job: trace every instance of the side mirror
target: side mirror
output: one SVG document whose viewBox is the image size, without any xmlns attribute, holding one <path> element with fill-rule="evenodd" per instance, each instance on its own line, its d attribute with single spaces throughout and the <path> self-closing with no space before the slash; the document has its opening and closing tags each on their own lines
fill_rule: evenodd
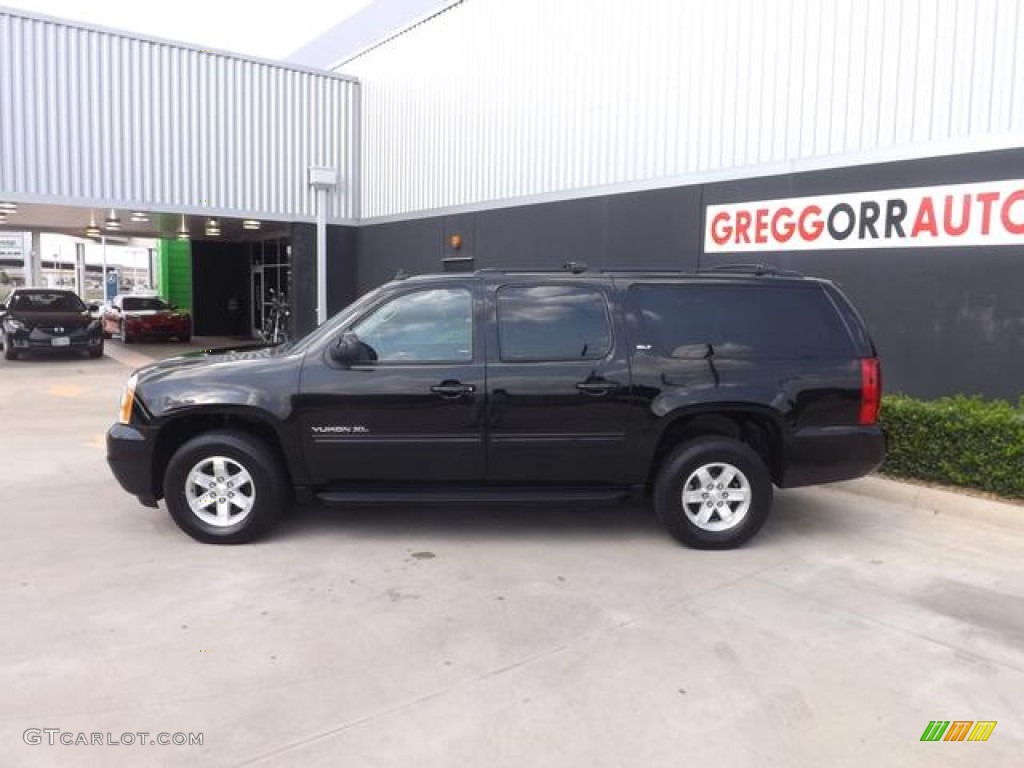
<svg viewBox="0 0 1024 768">
<path fill-rule="evenodd" d="M 100 308 L 98 304 L 92 303 L 87 306 L 88 311 L 91 312 L 95 312 L 99 311 Z"/>
<path fill-rule="evenodd" d="M 377 359 L 376 355 L 368 345 L 362 342 L 354 332 L 348 331 L 343 333 L 336 343 L 329 348 L 329 355 L 334 362 L 346 367 L 358 362 L 369 362 Z"/>
</svg>

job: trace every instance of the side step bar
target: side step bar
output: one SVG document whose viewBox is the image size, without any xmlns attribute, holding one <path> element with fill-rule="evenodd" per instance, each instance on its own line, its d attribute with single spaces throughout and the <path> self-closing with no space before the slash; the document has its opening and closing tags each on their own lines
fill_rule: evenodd
<svg viewBox="0 0 1024 768">
<path fill-rule="evenodd" d="M 635 489 L 630 487 L 611 487 L 605 488 L 473 488 L 460 489 L 434 488 L 385 489 L 377 490 L 364 488 L 360 489 L 325 490 L 315 493 L 315 498 L 326 505 L 367 504 L 503 504 L 561 502 L 605 504 L 623 501 L 635 494 Z"/>
</svg>

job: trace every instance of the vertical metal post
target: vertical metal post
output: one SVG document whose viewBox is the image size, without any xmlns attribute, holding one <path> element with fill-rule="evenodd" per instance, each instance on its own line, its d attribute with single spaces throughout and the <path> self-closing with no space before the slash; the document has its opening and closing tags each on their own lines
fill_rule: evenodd
<svg viewBox="0 0 1024 768">
<path fill-rule="evenodd" d="M 317 258 L 317 320 L 319 325 L 327 320 L 327 253 L 326 230 L 327 200 L 327 188 L 323 186 L 316 186 L 317 201 L 316 224 Z"/>
<path fill-rule="evenodd" d="M 315 191 L 316 208 L 317 272 L 317 318 L 318 324 L 322 324 L 328 317 L 327 297 L 327 239 L 326 235 L 327 207 L 327 193 L 337 185 L 338 177 L 337 170 L 329 167 L 311 166 L 308 170 L 308 183 Z"/>
<path fill-rule="evenodd" d="M 101 238 L 102 258 L 102 291 L 103 301 L 105 302 L 113 298 L 108 295 L 107 283 L 108 279 L 107 272 L 107 255 L 106 238 L 104 234 Z"/>
</svg>

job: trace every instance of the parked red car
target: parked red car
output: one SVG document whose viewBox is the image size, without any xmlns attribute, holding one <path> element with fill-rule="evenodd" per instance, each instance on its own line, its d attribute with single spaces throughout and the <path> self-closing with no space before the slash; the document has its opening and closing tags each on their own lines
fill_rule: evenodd
<svg viewBox="0 0 1024 768">
<path fill-rule="evenodd" d="M 187 343 L 191 337 L 192 322 L 190 314 L 156 297 L 131 295 L 119 295 L 103 310 L 102 321 L 104 335 L 109 337 L 115 334 L 120 335 L 125 345 L 143 338 L 174 338 Z"/>
</svg>

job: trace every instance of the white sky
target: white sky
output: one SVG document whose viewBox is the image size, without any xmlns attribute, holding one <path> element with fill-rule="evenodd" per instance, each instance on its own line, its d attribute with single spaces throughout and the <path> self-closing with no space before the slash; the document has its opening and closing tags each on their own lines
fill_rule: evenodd
<svg viewBox="0 0 1024 768">
<path fill-rule="evenodd" d="M 129 2 L 120 0 L 0 0 L 0 5 L 45 15 L 75 20 L 152 36 L 271 59 L 282 59 L 368 4 L 370 0 L 236 0 L 149 0 Z"/>
</svg>

